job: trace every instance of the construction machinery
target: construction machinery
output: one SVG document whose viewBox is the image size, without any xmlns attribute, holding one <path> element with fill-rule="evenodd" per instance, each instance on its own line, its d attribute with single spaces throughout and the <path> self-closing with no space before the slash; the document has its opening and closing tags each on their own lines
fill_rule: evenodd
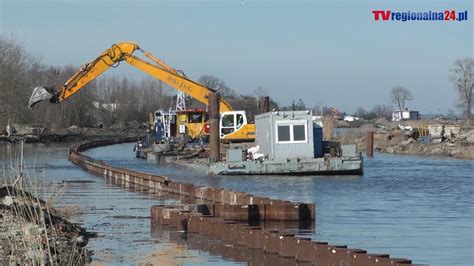
<svg viewBox="0 0 474 266">
<path fill-rule="evenodd" d="M 136 43 L 127 42 L 114 44 L 91 62 L 86 64 L 77 72 L 58 90 L 51 87 L 37 87 L 34 89 L 30 99 L 29 106 L 32 107 L 37 103 L 41 101 L 48 100 L 52 103 L 60 103 L 75 94 L 96 78 L 112 67 L 116 67 L 122 60 L 172 87 L 186 94 L 207 105 L 209 104 L 209 95 L 216 91 L 188 78 L 184 73 L 169 66 L 148 52 L 141 49 Z M 245 111 L 234 111 L 227 101 L 221 98 L 219 106 L 221 114 L 220 129 L 220 139 L 231 142 L 248 141 L 254 141 L 255 137 L 255 124 L 249 124 Z M 151 63 L 132 54 L 136 51 L 139 51 L 152 61 Z"/>
</svg>

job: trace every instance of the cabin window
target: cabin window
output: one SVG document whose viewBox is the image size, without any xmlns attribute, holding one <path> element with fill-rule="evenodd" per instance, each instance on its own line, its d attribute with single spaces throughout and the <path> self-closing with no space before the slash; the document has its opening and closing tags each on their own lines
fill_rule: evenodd
<svg viewBox="0 0 474 266">
<path fill-rule="evenodd" d="M 235 127 L 240 128 L 243 124 L 243 120 L 244 122 L 243 116 L 242 114 L 238 114 L 236 115 L 237 119 L 237 126 Z"/>
<path fill-rule="evenodd" d="M 293 125 L 293 140 L 296 141 L 306 141 L 305 126 L 306 125 Z"/>
<path fill-rule="evenodd" d="M 189 113 L 188 116 L 188 123 L 202 123 L 202 113 Z"/>
<path fill-rule="evenodd" d="M 222 117 L 222 126 L 225 127 L 233 127 L 234 125 L 234 115 L 232 114 L 227 114 Z"/>
<path fill-rule="evenodd" d="M 288 125 L 279 125 L 278 128 L 278 142 L 288 141 L 292 140 L 290 138 L 290 126 Z"/>
<path fill-rule="evenodd" d="M 308 141 L 307 124 L 307 120 L 294 120 L 290 121 L 276 121 L 276 137 L 277 143 L 307 143 Z"/>
</svg>

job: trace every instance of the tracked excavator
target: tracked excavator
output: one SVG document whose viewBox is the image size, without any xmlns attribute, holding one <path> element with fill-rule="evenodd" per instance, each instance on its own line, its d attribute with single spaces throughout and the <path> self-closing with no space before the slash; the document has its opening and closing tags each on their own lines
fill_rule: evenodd
<svg viewBox="0 0 474 266">
<path fill-rule="evenodd" d="M 206 105 L 209 105 L 209 95 L 216 91 L 188 78 L 184 73 L 171 67 L 152 55 L 152 54 L 141 49 L 137 44 L 129 42 L 124 42 L 115 44 L 98 56 L 97 58 L 83 66 L 64 83 L 58 91 L 52 87 L 35 87 L 30 98 L 29 105 L 30 109 L 39 102 L 47 100 L 51 103 L 60 103 L 66 100 L 79 91 L 96 78 L 112 67 L 117 67 L 120 62 L 124 61 L 136 68 L 152 76 L 174 88 L 192 97 Z M 220 136 L 221 140 L 229 142 L 234 142 L 255 141 L 255 125 L 248 122 L 245 111 L 234 111 L 228 102 L 221 98 L 220 103 Z M 141 52 L 152 62 L 139 58 L 133 54 L 137 51 Z"/>
</svg>

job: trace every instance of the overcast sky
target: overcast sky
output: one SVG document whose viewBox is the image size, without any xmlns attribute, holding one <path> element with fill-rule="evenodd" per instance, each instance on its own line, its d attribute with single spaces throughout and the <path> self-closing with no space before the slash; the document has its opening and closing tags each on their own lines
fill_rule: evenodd
<svg viewBox="0 0 474 266">
<path fill-rule="evenodd" d="M 350 113 L 360 106 L 370 109 L 374 104 L 389 104 L 389 90 L 395 86 L 403 86 L 411 90 L 414 98 L 408 107 L 426 113 L 444 112 L 455 108 L 456 96 L 448 75 L 455 59 L 473 56 L 474 13 L 472 0 L 460 1 L 401 0 L 385 1 L 256 1 L 249 0 L 202 1 L 20 1 L 1 0 L 1 33 L 13 36 L 23 44 L 28 51 L 42 58 L 44 63 L 56 65 L 70 64 L 79 66 L 93 59 L 115 42 L 132 41 L 177 69 L 182 69 L 193 80 L 204 74 L 211 74 L 221 78 L 231 87 L 240 93 L 250 93 L 260 85 L 268 90 L 271 97 L 284 104 L 302 98 L 309 107 L 320 102 Z M 468 20 L 463 22 L 429 21 L 374 21 L 372 10 L 399 11 L 442 11 L 447 10 L 468 11 Z M 119 69 L 111 69 L 107 75 L 124 75 L 138 79 L 146 76 L 123 63 Z"/>
</svg>

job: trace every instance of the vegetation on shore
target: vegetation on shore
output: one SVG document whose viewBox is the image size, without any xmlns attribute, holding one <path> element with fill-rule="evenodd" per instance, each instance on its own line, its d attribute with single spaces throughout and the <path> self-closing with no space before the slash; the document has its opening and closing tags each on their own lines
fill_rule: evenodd
<svg viewBox="0 0 474 266">
<path fill-rule="evenodd" d="M 47 66 L 38 58 L 32 55 L 15 39 L 0 35 L 0 131 L 5 131 L 6 125 L 27 126 L 29 130 L 38 129 L 45 137 L 36 141 L 47 141 L 70 140 L 84 137 L 105 136 L 143 133 L 149 119 L 148 114 L 159 108 L 173 108 L 177 98 L 173 91 L 157 79 L 149 78 L 138 81 L 124 77 L 104 76 L 89 84 L 87 89 L 59 105 L 43 104 L 36 105 L 34 110 L 28 110 L 27 104 L 33 88 L 40 85 L 60 87 L 79 67 L 69 66 Z M 469 125 L 472 114 L 473 92 L 474 62 L 472 58 L 455 60 L 451 73 L 451 79 L 460 99 L 458 105 L 465 122 L 455 121 L 460 124 Z M 220 79 L 211 75 L 202 75 L 198 81 L 222 94 L 235 110 L 245 110 L 252 117 L 259 112 L 259 98 L 269 94 L 265 88 L 259 86 L 249 95 L 239 94 Z M 345 114 L 336 109 L 322 106 L 308 106 L 300 99 L 286 107 L 272 101 L 269 109 L 290 110 L 303 110 L 312 109 L 315 114 L 322 115 L 325 123 L 324 135 L 326 140 L 331 138 L 336 116 L 340 118 Z M 379 118 L 390 118 L 394 107 L 384 104 L 376 104 L 368 111 L 360 106 L 354 114 L 365 121 L 374 121 Z M 403 87 L 394 87 L 390 93 L 390 99 L 400 110 L 404 109 L 406 102 L 412 99 L 411 91 Z M 188 98 L 188 107 L 205 107 L 194 100 Z M 471 154 L 468 147 L 467 152 L 463 150 L 455 154 Z M 423 152 L 426 150 L 413 148 L 414 152 Z M 453 110 L 447 115 L 455 119 Z M 391 147 L 396 151 L 408 150 Z M 28 131 L 24 131 L 23 135 L 28 135 Z M 388 145 L 387 143 L 378 146 Z"/>
<path fill-rule="evenodd" d="M 52 207 L 54 203 L 66 188 L 66 186 L 46 188 L 29 177 L 21 166 L 17 169 L 10 169 L 11 176 L 4 177 L 4 183 L 0 188 L 0 264 L 5 265 L 84 265 L 91 261 L 91 253 L 86 248 L 90 234 L 77 224 L 71 223 L 60 216 L 59 212 Z M 49 194 L 45 201 L 40 199 L 39 194 Z"/>
</svg>

